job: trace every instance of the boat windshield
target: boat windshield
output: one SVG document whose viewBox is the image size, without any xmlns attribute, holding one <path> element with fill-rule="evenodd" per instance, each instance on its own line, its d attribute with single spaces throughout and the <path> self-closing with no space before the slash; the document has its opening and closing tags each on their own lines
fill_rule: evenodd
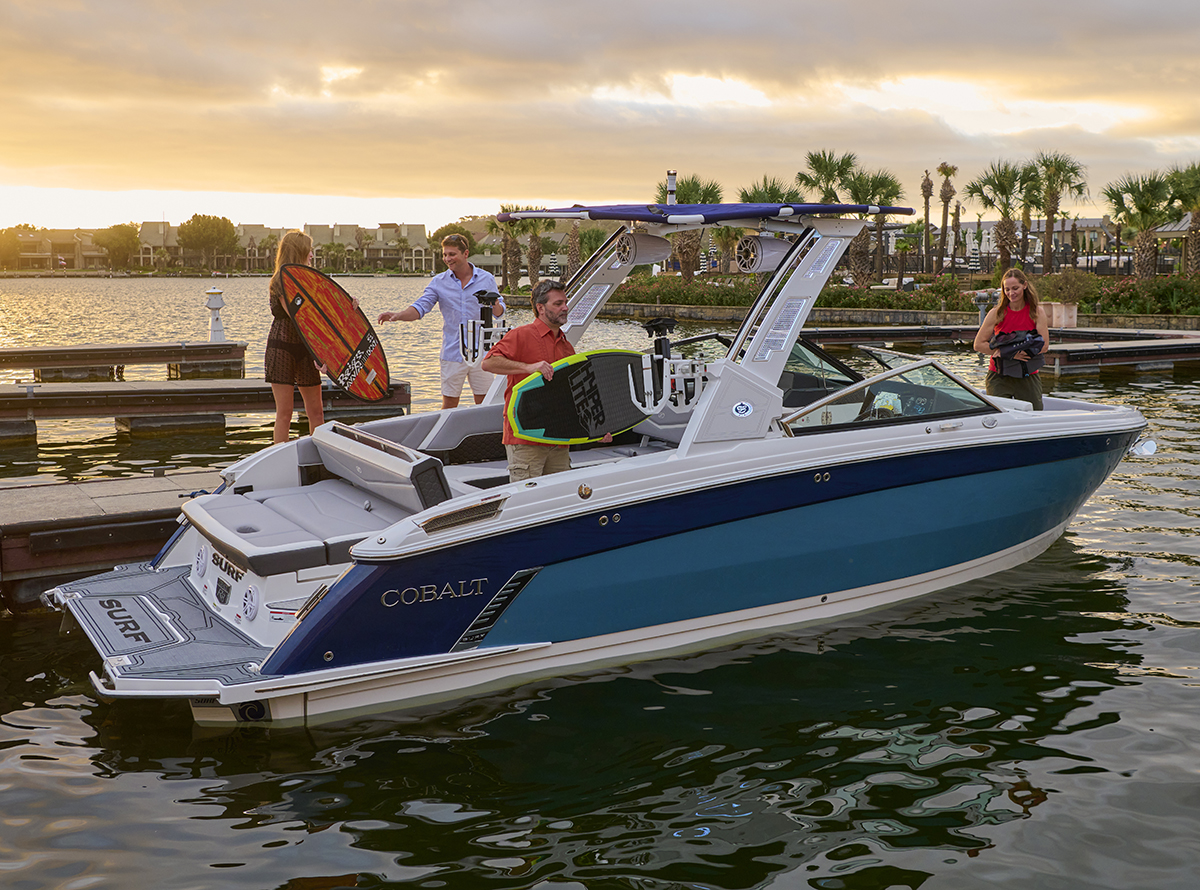
<svg viewBox="0 0 1200 890">
<path fill-rule="evenodd" d="M 801 337 L 794 343 L 779 382 L 779 386 L 783 393 L 783 404 L 785 408 L 797 408 L 814 403 L 863 379 L 862 375 L 828 355 L 813 344 Z"/>
<path fill-rule="evenodd" d="M 931 359 L 927 359 L 863 381 L 841 392 L 783 418 L 783 423 L 796 435 L 843 426 L 923 422 L 932 419 L 987 413 L 999 413 L 997 409 Z"/>
<path fill-rule="evenodd" d="M 859 345 L 858 349 L 865 353 L 881 366 L 888 369 L 897 368 L 921 360 L 923 356 L 880 347 Z"/>
</svg>

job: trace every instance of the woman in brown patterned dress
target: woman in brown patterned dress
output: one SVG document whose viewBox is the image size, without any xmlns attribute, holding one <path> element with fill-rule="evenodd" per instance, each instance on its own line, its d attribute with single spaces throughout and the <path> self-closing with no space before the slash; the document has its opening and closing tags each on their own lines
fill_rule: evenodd
<svg viewBox="0 0 1200 890">
<path fill-rule="evenodd" d="M 268 336 L 265 354 L 265 380 L 271 384 L 276 408 L 273 442 L 278 443 L 288 441 L 293 409 L 294 396 L 293 387 L 299 387 L 310 431 L 323 423 L 321 376 L 284 304 L 284 291 L 278 269 L 285 264 L 299 264 L 310 265 L 313 258 L 313 241 L 306 233 L 295 230 L 286 233 L 278 244 L 274 274 L 269 287 L 270 306 L 273 320 Z"/>
</svg>

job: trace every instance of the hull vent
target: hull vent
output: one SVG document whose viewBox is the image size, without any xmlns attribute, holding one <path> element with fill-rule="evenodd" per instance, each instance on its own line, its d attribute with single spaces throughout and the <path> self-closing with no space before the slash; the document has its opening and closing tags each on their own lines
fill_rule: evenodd
<svg viewBox="0 0 1200 890">
<path fill-rule="evenodd" d="M 421 523 L 421 528 L 427 533 L 431 533 L 478 521 L 492 518 L 499 514 L 505 498 L 496 498 L 487 501 L 457 510 L 435 516 Z"/>
<path fill-rule="evenodd" d="M 476 648 L 483 640 L 507 607 L 543 567 L 520 570 L 510 578 L 489 602 L 450 651 L 455 652 Z"/>
</svg>

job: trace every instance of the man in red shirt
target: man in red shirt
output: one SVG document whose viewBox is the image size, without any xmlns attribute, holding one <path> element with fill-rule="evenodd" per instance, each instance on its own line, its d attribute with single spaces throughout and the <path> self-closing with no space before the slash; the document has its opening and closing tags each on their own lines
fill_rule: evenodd
<svg viewBox="0 0 1200 890">
<path fill-rule="evenodd" d="M 532 323 L 511 329 L 483 360 L 481 368 L 490 373 L 507 375 L 503 440 L 508 457 L 510 480 L 516 481 L 571 469 L 568 446 L 548 445 L 528 441 L 515 436 L 508 419 L 508 410 L 514 386 L 530 374 L 540 372 L 547 381 L 553 378 L 553 362 L 574 354 L 574 349 L 561 331 L 569 316 L 567 296 L 563 284 L 552 280 L 542 280 L 534 289 L 531 300 L 535 319 Z"/>
</svg>

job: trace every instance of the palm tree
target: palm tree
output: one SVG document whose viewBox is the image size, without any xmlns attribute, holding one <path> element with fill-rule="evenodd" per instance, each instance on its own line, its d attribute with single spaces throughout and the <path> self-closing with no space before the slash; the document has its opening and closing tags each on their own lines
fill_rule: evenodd
<svg viewBox="0 0 1200 890">
<path fill-rule="evenodd" d="M 1136 234 L 1133 244 L 1135 277 L 1139 279 L 1153 278 L 1157 270 L 1157 239 L 1154 229 L 1178 216 L 1173 209 L 1172 193 L 1168 176 L 1155 171 L 1144 175 L 1128 174 L 1104 187 L 1102 195 L 1111 210 L 1114 221 L 1127 227 Z"/>
<path fill-rule="evenodd" d="M 375 232 L 366 229 L 362 227 L 356 227 L 355 236 L 355 242 L 358 253 L 359 261 L 359 267 L 362 267 L 366 258 L 366 249 L 367 245 L 373 243 L 375 239 Z M 400 267 L 403 268 L 402 262 Z"/>
<path fill-rule="evenodd" d="M 521 254 L 518 239 L 525 230 L 524 221 L 512 220 L 501 222 L 494 217 L 487 220 L 486 231 L 490 234 L 497 234 L 501 236 L 501 266 L 502 276 L 501 289 L 506 293 L 513 293 L 519 282 L 519 271 Z M 519 210 L 532 209 L 509 204 L 501 204 L 501 212 L 514 212 Z"/>
<path fill-rule="evenodd" d="M 564 280 L 569 280 L 581 266 L 581 246 L 579 221 L 575 219 L 568 237 L 567 264 Z"/>
<path fill-rule="evenodd" d="M 698 175 L 692 174 L 685 177 L 678 177 L 676 183 L 676 200 L 681 204 L 703 204 L 718 203 L 722 200 L 723 190 L 720 184 L 714 180 L 702 180 Z M 702 228 L 677 233 L 671 236 L 674 246 L 674 253 L 679 261 L 682 277 L 685 284 L 690 283 L 696 270 L 704 232 Z M 665 205 L 667 197 L 667 183 L 665 179 L 657 184 L 655 203 Z"/>
<path fill-rule="evenodd" d="M 958 167 L 942 161 L 937 168 L 937 173 L 944 178 L 939 193 L 939 198 L 942 203 L 942 222 L 939 234 L 938 254 L 936 264 L 936 273 L 942 273 L 944 265 L 947 231 L 949 223 L 949 205 L 956 192 L 950 179 L 958 173 Z"/>
<path fill-rule="evenodd" d="M 897 239 L 896 245 L 897 263 L 896 291 L 903 290 L 904 276 L 906 268 L 906 261 L 909 254 L 917 250 L 917 246 L 911 238 L 903 237 Z"/>
<path fill-rule="evenodd" d="M 902 188 L 894 175 L 885 170 L 874 171 L 856 170 L 842 183 L 849 203 L 869 205 L 886 205 L 898 197 L 884 198 L 894 193 L 902 195 Z M 865 227 L 852 241 L 848 249 L 851 276 L 857 286 L 865 286 L 871 278 L 871 231 L 869 227 Z M 876 231 L 881 233 L 882 226 L 880 220 L 881 215 L 876 215 Z M 866 214 L 860 214 L 859 218 L 866 218 Z"/>
<path fill-rule="evenodd" d="M 895 205 L 904 195 L 903 187 L 898 178 L 888 171 L 881 169 L 876 175 L 876 200 L 871 203 L 881 206 Z M 884 271 L 884 230 L 887 214 L 875 214 L 875 274 L 877 278 L 882 279 Z"/>
<path fill-rule="evenodd" d="M 920 186 L 924 204 L 924 233 L 922 242 L 923 248 L 923 271 L 927 273 L 932 272 L 930 233 L 930 204 L 933 192 L 933 183 L 927 168 Z"/>
<path fill-rule="evenodd" d="M 774 177 L 769 177 L 764 174 L 761 182 L 757 182 L 750 186 L 739 189 L 739 201 L 746 203 L 805 203 L 805 193 L 797 186 L 787 184 Z"/>
<path fill-rule="evenodd" d="M 1172 190 L 1173 198 L 1180 210 L 1190 214 L 1190 221 L 1185 243 L 1185 263 L 1187 274 L 1200 274 L 1200 163 L 1193 162 L 1185 167 L 1175 166 L 1166 174 Z"/>
<path fill-rule="evenodd" d="M 400 236 L 387 242 L 386 245 L 395 249 L 398 257 L 398 268 L 402 271 L 409 270 L 406 264 L 407 254 L 411 249 L 410 241 L 405 237 Z M 376 269 L 382 265 L 382 259 L 376 259 Z"/>
<path fill-rule="evenodd" d="M 977 201 L 985 210 L 1000 213 L 1000 219 L 994 230 L 994 236 L 998 251 L 1001 274 L 1010 267 L 1013 253 L 1016 247 L 1016 225 L 1014 219 L 1019 210 L 1023 165 L 1001 160 L 992 162 L 984 172 L 965 186 L 966 199 Z"/>
<path fill-rule="evenodd" d="M 1032 228 L 1032 213 L 1034 208 L 1038 206 L 1039 198 L 1042 190 L 1040 176 L 1037 168 L 1030 161 L 1022 169 L 1019 204 L 1021 212 L 1020 252 L 1022 265 L 1029 265 L 1028 239 Z"/>
<path fill-rule="evenodd" d="M 849 152 L 839 155 L 827 149 L 816 152 L 808 152 L 806 158 L 808 171 L 800 171 L 796 174 L 795 181 L 800 188 L 816 191 L 819 203 L 834 204 L 839 202 L 838 189 L 844 189 L 846 181 L 854 172 L 857 166 L 857 156 Z"/>
<path fill-rule="evenodd" d="M 710 239 L 719 249 L 721 254 L 720 263 L 720 272 L 725 273 L 730 273 L 731 261 L 738 244 L 745 232 L 743 228 L 720 225 L 710 233 Z"/>
<path fill-rule="evenodd" d="M 952 217 L 951 230 L 953 238 L 951 249 L 951 262 L 952 274 L 954 274 L 957 267 L 956 260 L 961 241 L 961 203 L 956 200 L 954 212 Z"/>
<path fill-rule="evenodd" d="M 805 203 L 806 194 L 797 186 L 764 174 L 761 181 L 739 189 L 739 201 L 746 203 Z M 719 227 L 712 233 L 711 237 L 721 251 L 721 272 L 729 272 L 733 255 L 737 245 L 744 233 L 744 229 Z"/>
<path fill-rule="evenodd" d="M 1040 208 L 1045 216 L 1045 235 L 1043 247 L 1043 274 L 1049 274 L 1052 270 L 1054 225 L 1063 197 L 1082 198 L 1088 194 L 1085 176 L 1086 168 L 1071 156 L 1061 152 L 1039 152 L 1032 162 L 1038 173 L 1041 185 Z"/>
<path fill-rule="evenodd" d="M 556 227 L 556 220 L 550 219 L 526 219 L 525 224 L 525 231 L 528 235 L 527 264 L 528 275 L 531 289 L 537 285 L 540 279 L 540 266 L 543 253 L 542 239 L 545 232 L 554 231 Z"/>
<path fill-rule="evenodd" d="M 580 246 L 580 256 L 590 258 L 604 243 L 607 239 L 609 234 L 604 229 L 597 227 L 582 229 L 579 236 Z"/>
<path fill-rule="evenodd" d="M 321 246 L 322 254 L 322 259 L 326 268 L 330 268 L 336 271 L 345 271 L 347 259 L 347 253 L 346 246 L 339 242 L 329 242 Z"/>
</svg>

